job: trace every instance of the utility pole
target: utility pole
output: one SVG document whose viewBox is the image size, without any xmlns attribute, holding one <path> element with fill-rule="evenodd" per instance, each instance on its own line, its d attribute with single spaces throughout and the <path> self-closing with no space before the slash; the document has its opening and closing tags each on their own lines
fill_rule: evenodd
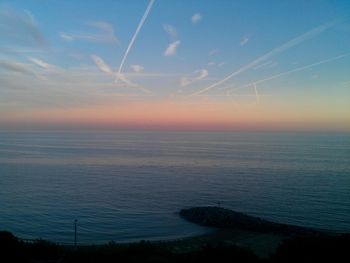
<svg viewBox="0 0 350 263">
<path fill-rule="evenodd" d="M 76 218 L 74 221 L 74 246 L 77 246 L 77 224 L 78 220 Z"/>
</svg>

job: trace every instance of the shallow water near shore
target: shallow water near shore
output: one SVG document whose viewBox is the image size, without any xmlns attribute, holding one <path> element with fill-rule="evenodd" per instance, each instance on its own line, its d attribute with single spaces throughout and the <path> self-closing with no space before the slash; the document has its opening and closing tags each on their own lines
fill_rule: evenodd
<svg viewBox="0 0 350 263">
<path fill-rule="evenodd" d="M 0 230 L 8 230 L 23 238 L 42 238 L 60 242 L 73 242 L 73 220 L 78 218 L 78 239 L 80 243 L 100 243 L 112 240 L 122 242 L 144 239 L 170 239 L 204 233 L 207 229 L 187 222 L 179 217 L 177 213 L 181 208 L 195 206 L 214 205 L 219 201 L 228 208 L 277 222 L 331 230 L 339 232 L 350 232 L 350 134 L 295 133 L 191 132 L 53 132 L 0 132 Z"/>
</svg>

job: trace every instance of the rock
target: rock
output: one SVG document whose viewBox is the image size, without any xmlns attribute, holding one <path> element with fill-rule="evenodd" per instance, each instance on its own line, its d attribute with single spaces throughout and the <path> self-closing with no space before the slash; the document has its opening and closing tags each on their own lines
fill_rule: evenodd
<svg viewBox="0 0 350 263">
<path fill-rule="evenodd" d="M 284 224 L 277 223 L 262 219 L 258 217 L 250 216 L 242 213 L 219 207 L 207 206 L 209 207 L 197 207 L 186 209 L 182 209 L 180 212 L 180 216 L 190 222 L 198 224 L 204 226 L 218 228 L 228 228 L 233 229 L 250 231 L 268 233 L 282 233 L 286 234 L 291 233 L 303 234 L 307 234 L 320 233 L 316 230 L 302 227 Z"/>
</svg>

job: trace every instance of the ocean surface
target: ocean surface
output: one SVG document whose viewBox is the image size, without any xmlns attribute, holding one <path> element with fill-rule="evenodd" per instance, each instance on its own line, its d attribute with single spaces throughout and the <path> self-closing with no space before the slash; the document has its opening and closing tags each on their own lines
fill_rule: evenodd
<svg viewBox="0 0 350 263">
<path fill-rule="evenodd" d="M 182 220 L 177 213 L 181 208 L 202 205 L 216 205 L 219 201 L 225 207 L 278 222 L 332 230 L 340 232 L 350 232 L 350 134 L 207 132 L 132 132 L 128 131 L 99 132 L 0 132 L 0 230 L 8 230 L 23 238 L 41 238 L 59 242 L 73 242 L 74 219 L 78 219 L 78 242 L 82 244 L 106 242 L 110 241 L 125 242 L 146 239 L 173 239 L 202 233 L 209 230 Z"/>
</svg>

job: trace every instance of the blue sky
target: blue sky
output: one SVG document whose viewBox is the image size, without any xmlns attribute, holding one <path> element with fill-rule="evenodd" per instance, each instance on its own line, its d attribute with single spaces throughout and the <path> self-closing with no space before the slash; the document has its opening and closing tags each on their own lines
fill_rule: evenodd
<svg viewBox="0 0 350 263">
<path fill-rule="evenodd" d="M 146 101 L 179 100 L 212 101 L 216 103 L 251 104 L 275 103 L 277 108 L 281 100 L 287 103 L 290 99 L 304 101 L 303 107 L 314 101 L 314 108 L 338 107 L 339 111 L 333 112 L 332 118 L 350 113 L 345 99 L 349 97 L 350 65 L 350 1 L 211 1 L 207 0 L 189 1 L 160 0 L 150 1 L 53 1 L 29 0 L 25 1 L 0 1 L 0 99 L 0 110 L 8 114 L 7 118 L 20 110 L 45 110 L 57 107 L 76 107 L 94 104 L 114 104 L 135 98 Z M 118 71 L 124 56 L 125 61 L 120 72 Z M 327 103 L 328 97 L 332 97 L 331 104 Z M 142 16 L 146 19 L 140 24 Z M 315 101 L 315 94 L 320 98 Z M 138 25 L 140 30 L 135 34 Z M 135 41 L 130 43 L 133 36 Z"/>
</svg>

